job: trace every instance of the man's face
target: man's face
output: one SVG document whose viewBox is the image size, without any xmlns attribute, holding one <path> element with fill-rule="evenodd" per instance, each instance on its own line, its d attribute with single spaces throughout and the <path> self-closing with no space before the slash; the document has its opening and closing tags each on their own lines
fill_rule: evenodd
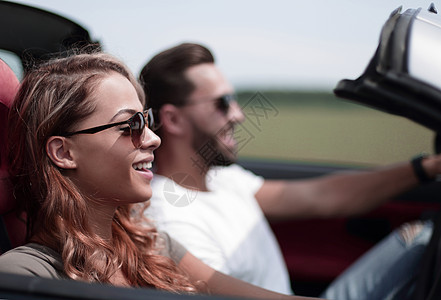
<svg viewBox="0 0 441 300">
<path fill-rule="evenodd" d="M 233 88 L 214 64 L 208 63 L 191 67 L 185 73 L 188 79 L 194 84 L 195 88 L 188 99 L 187 104 L 184 109 L 191 127 L 193 135 L 192 141 L 195 152 L 198 153 L 207 166 L 214 165 L 228 165 L 236 160 L 237 152 L 237 142 L 234 136 L 235 126 L 244 121 L 244 116 L 239 106 L 236 101 L 231 101 L 228 108 L 222 107 L 221 97 L 233 94 Z"/>
</svg>

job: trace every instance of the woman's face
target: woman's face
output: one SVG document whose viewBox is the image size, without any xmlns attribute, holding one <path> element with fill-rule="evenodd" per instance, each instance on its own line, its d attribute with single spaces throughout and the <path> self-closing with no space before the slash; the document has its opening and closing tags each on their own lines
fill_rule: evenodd
<svg viewBox="0 0 441 300">
<path fill-rule="evenodd" d="M 149 200 L 152 194 L 150 182 L 154 176 L 150 170 L 153 159 L 153 152 L 160 144 L 160 138 L 146 127 L 144 131 L 144 141 L 139 149 L 133 145 L 129 131 L 120 129 L 128 128 L 127 123 L 92 134 L 80 134 L 70 137 L 72 145 L 72 154 L 76 164 L 71 177 L 79 187 L 90 199 L 111 205 L 116 205 L 139 202 Z M 117 73 L 111 73 L 102 80 L 89 99 L 96 107 L 95 112 L 83 121 L 79 122 L 74 130 L 80 130 L 98 126 L 128 120 L 135 112 L 142 112 L 143 107 L 139 100 L 135 89 L 128 79 Z"/>
</svg>

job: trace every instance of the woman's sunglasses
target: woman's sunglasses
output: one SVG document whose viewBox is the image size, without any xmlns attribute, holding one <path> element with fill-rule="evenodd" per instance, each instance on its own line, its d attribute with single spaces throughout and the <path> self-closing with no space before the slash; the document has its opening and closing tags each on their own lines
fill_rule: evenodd
<svg viewBox="0 0 441 300">
<path fill-rule="evenodd" d="M 140 148 L 143 142 L 144 130 L 146 126 L 153 131 L 155 125 L 152 110 L 151 108 L 142 113 L 140 112 L 135 113 L 132 117 L 125 121 L 118 122 L 99 126 L 86 129 L 74 132 L 65 133 L 61 136 L 69 137 L 78 134 L 94 134 L 99 132 L 119 125 L 128 124 L 129 126 L 131 138 L 133 144 L 136 148 Z M 124 130 L 127 128 L 123 128 L 120 130 Z"/>
<path fill-rule="evenodd" d="M 231 94 L 225 94 L 213 100 L 214 101 L 216 102 L 216 108 L 220 110 L 223 114 L 227 115 L 230 107 L 231 102 L 235 101 L 236 99 L 235 95 Z M 192 105 L 194 105 L 204 103 L 208 103 L 208 101 L 201 101 L 199 102 L 190 102 L 185 104 L 185 106 Z"/>
</svg>

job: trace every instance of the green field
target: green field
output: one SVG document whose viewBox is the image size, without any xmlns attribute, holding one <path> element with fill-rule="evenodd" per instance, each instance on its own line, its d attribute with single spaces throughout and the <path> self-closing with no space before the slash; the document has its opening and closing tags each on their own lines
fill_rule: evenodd
<svg viewBox="0 0 441 300">
<path fill-rule="evenodd" d="M 432 153 L 434 136 L 433 132 L 407 119 L 378 111 L 361 105 L 336 98 L 333 94 L 324 92 L 273 91 L 238 92 L 238 99 L 247 119 L 237 134 L 243 142 L 239 143 L 239 156 L 243 158 L 260 158 L 308 162 L 319 162 L 358 165 L 376 165 L 406 160 L 421 152 Z"/>
</svg>

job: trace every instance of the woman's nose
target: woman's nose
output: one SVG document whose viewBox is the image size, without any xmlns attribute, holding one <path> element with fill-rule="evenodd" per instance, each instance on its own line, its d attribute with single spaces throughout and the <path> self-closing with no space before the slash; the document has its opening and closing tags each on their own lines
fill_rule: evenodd
<svg viewBox="0 0 441 300">
<path fill-rule="evenodd" d="M 152 130 L 147 127 L 146 127 L 144 131 L 144 135 L 142 145 L 141 143 L 141 148 L 146 149 L 150 148 L 153 150 L 154 150 L 160 146 L 161 142 L 161 141 L 160 137 L 155 134 Z"/>
</svg>

